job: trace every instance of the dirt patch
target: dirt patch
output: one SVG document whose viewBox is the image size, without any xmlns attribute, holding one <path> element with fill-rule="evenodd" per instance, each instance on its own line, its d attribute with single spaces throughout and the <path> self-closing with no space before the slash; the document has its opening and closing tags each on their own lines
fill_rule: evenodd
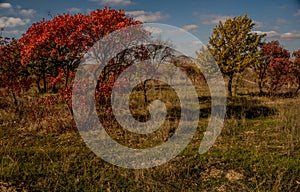
<svg viewBox="0 0 300 192">
<path fill-rule="evenodd" d="M 244 175 L 233 170 L 229 170 L 225 176 L 230 182 L 234 182 L 240 180 L 241 178 L 242 180 L 244 176 L 242 176 Z"/>
</svg>

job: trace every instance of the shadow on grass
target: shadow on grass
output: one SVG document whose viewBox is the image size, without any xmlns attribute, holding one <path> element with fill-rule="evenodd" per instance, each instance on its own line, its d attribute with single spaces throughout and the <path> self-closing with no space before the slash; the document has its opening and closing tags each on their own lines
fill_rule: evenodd
<svg viewBox="0 0 300 192">
<path fill-rule="evenodd" d="M 276 93 L 260 92 L 255 92 L 248 94 L 250 93 L 245 94 L 241 93 L 237 94 L 240 96 L 251 96 L 264 97 L 273 98 L 271 97 L 278 98 L 294 98 L 298 96 L 299 94 L 299 92 L 297 91 L 289 91 L 285 92 Z"/>
<path fill-rule="evenodd" d="M 260 106 L 253 106 L 246 108 L 244 107 L 246 106 L 239 105 L 237 106 L 227 106 L 227 111 L 226 116 L 229 118 L 233 118 L 242 119 L 240 118 L 252 119 L 260 117 L 266 117 L 271 116 L 276 114 L 276 110 L 269 107 L 258 105 Z"/>
<path fill-rule="evenodd" d="M 245 118 L 248 119 L 252 119 L 271 116 L 277 114 L 277 110 L 273 108 L 263 105 L 260 101 L 250 97 L 243 97 L 237 96 L 239 97 L 235 97 L 227 98 L 226 113 L 226 118 L 230 118 L 241 119 Z M 175 105 L 167 108 L 167 114 L 166 119 L 171 121 L 175 121 L 180 119 L 182 110 L 183 110 L 184 114 L 195 113 L 196 111 L 184 108 L 182 109 L 179 105 Z M 208 118 L 211 114 L 211 97 L 207 96 L 203 96 L 198 98 L 200 106 L 200 113 L 199 118 Z M 133 116 L 136 120 L 141 122 L 145 122 L 149 121 L 151 117 L 150 113 L 146 109 L 143 113 L 139 112 L 131 114 L 128 114 L 128 116 Z M 219 106 L 214 106 L 217 107 Z M 194 109 L 197 110 L 199 109 Z"/>
<path fill-rule="evenodd" d="M 227 98 L 226 113 L 226 118 L 230 118 L 243 119 L 241 118 L 252 119 L 262 117 L 266 117 L 275 115 L 277 112 L 277 110 L 273 108 L 268 107 L 261 104 L 261 102 L 252 98 L 240 97 L 233 97 L 231 98 Z M 200 118 L 208 118 L 210 115 L 211 111 L 211 107 L 200 108 Z M 211 101 L 210 97 L 199 97 L 199 99 L 200 103 L 205 104 L 209 104 L 212 102 Z"/>
</svg>

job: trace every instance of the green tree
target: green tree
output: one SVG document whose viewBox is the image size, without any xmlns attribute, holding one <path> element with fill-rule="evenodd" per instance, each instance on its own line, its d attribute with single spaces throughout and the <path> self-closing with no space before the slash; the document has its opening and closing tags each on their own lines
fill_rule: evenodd
<svg viewBox="0 0 300 192">
<path fill-rule="evenodd" d="M 209 40 L 207 47 L 208 49 L 214 57 L 220 69 L 223 74 L 229 77 L 228 86 L 228 96 L 232 97 L 232 81 L 235 73 L 240 73 L 246 68 L 259 62 L 261 56 L 260 52 L 259 47 L 262 43 L 261 40 L 266 35 L 260 35 L 251 31 L 255 24 L 247 15 L 236 17 L 231 19 L 227 19 L 225 23 L 219 22 L 218 26 L 213 29 L 213 33 Z"/>
</svg>

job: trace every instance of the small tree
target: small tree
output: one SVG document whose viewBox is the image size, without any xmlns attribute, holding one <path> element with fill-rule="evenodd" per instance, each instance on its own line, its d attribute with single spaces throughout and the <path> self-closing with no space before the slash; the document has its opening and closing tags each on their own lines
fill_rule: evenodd
<svg viewBox="0 0 300 192">
<path fill-rule="evenodd" d="M 231 19 L 227 19 L 224 24 L 220 21 L 218 26 L 213 29 L 213 35 L 209 39 L 208 49 L 214 57 L 216 61 L 220 68 L 221 72 L 229 77 L 228 86 L 228 95 L 232 97 L 232 82 L 234 74 L 243 72 L 244 69 L 258 62 L 260 57 L 259 50 L 259 46 L 264 35 L 259 35 L 255 33 L 251 32 L 251 30 L 255 24 L 251 19 L 245 15 L 243 16 L 235 17 Z"/>
<path fill-rule="evenodd" d="M 300 49 L 298 50 L 293 52 L 294 62 L 293 60 L 294 65 L 294 69 L 293 71 L 296 78 L 297 83 L 298 85 L 297 89 L 295 93 L 297 94 L 300 89 Z"/>
<path fill-rule="evenodd" d="M 263 93 L 263 87 L 268 88 L 269 94 L 273 94 L 278 91 L 285 85 L 292 84 L 294 83 L 295 78 L 294 74 L 295 70 L 294 63 L 290 59 L 290 52 L 282 47 L 278 41 L 270 41 L 272 42 L 264 43 L 261 48 L 262 53 L 262 57 L 263 55 L 261 62 L 256 64 L 254 67 L 259 77 L 259 85 L 260 93 Z"/>
<path fill-rule="evenodd" d="M 289 58 L 272 58 L 270 62 L 268 70 L 267 68 L 268 81 L 268 85 L 269 93 L 272 94 L 273 94 L 285 85 L 287 85 L 293 83 L 294 78 L 292 73 L 293 73 L 294 66 L 292 61 L 289 60 Z"/>
<path fill-rule="evenodd" d="M 262 56 L 261 60 L 254 65 L 254 68 L 258 76 L 258 85 L 260 93 L 261 94 L 263 94 L 263 87 L 264 87 L 267 80 L 267 76 L 271 77 L 277 69 L 277 67 L 281 67 L 279 63 L 286 62 L 287 64 L 289 57 L 290 59 L 290 54 L 287 50 L 282 48 L 279 43 L 278 41 L 270 41 L 272 42 L 264 43 L 261 47 L 261 52 Z M 283 60 L 279 61 L 280 60 L 275 61 L 276 58 L 284 58 L 288 59 L 284 61 Z M 270 69 L 270 65 L 272 61 L 272 68 L 274 69 Z M 270 74 L 267 74 L 268 70 Z M 279 82 L 275 83 L 279 85 Z M 272 89 L 275 88 L 274 86 Z M 275 86 L 275 84 L 272 85 Z M 280 79 L 276 80 L 277 81 Z"/>
<path fill-rule="evenodd" d="M 27 68 L 21 65 L 20 48 L 18 45 L 18 41 L 15 39 L 4 38 L 0 36 L 0 58 L 1 56 L 0 65 L 0 94 L 9 96 L 8 95 L 12 96 L 13 103 L 18 111 L 18 101 L 17 96 L 21 96 L 20 95 L 22 91 L 26 91 L 30 88 L 31 82 Z"/>
</svg>

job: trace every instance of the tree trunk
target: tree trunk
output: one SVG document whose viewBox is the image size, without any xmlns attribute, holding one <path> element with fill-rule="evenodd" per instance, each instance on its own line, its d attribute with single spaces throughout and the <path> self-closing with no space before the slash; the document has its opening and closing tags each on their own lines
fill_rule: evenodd
<svg viewBox="0 0 300 192">
<path fill-rule="evenodd" d="M 11 92 L 13 97 L 13 102 L 17 110 L 18 110 L 18 102 L 15 94 L 12 90 Z"/>
<path fill-rule="evenodd" d="M 300 86 L 298 86 L 297 90 L 296 90 L 294 95 L 297 95 L 300 89 Z"/>
<path fill-rule="evenodd" d="M 231 75 L 229 75 L 228 89 L 228 97 L 232 97 L 232 88 L 233 74 Z"/>
<path fill-rule="evenodd" d="M 55 93 L 59 92 L 58 91 L 56 84 L 57 83 L 53 84 L 52 88 L 52 92 Z"/>
<path fill-rule="evenodd" d="M 37 81 L 36 81 L 39 93 L 42 93 L 42 90 L 40 84 L 40 75 L 38 75 Z"/>
<path fill-rule="evenodd" d="M 52 91 L 53 93 L 57 93 L 58 92 L 57 85 L 58 83 L 57 82 L 53 84 L 52 87 Z M 56 66 L 54 69 L 53 75 L 52 73 L 53 77 L 57 78 L 59 74 L 58 72 L 58 68 Z"/>
<path fill-rule="evenodd" d="M 259 79 L 259 84 L 258 82 L 259 88 L 259 95 L 262 96 L 263 95 L 262 84 L 262 79 Z"/>
<path fill-rule="evenodd" d="M 66 75 L 65 88 L 67 88 L 68 87 L 69 75 L 70 70 L 68 66 L 67 68 Z"/>
<path fill-rule="evenodd" d="M 266 76 L 266 69 L 267 69 L 265 65 L 261 70 L 259 74 L 259 85 L 258 83 L 259 87 L 259 94 L 261 97 L 264 93 L 263 92 L 263 82 Z"/>
<path fill-rule="evenodd" d="M 300 90 L 300 76 L 298 79 L 298 86 L 296 92 L 295 90 L 295 95 L 297 95 L 299 90 Z"/>
<path fill-rule="evenodd" d="M 147 105 L 148 101 L 147 97 L 147 93 L 146 90 L 147 92 L 146 87 L 147 80 L 146 79 L 143 83 L 143 86 L 144 98 L 145 105 Z"/>
<path fill-rule="evenodd" d="M 43 84 L 44 88 L 43 86 L 43 92 L 46 93 L 47 91 L 47 87 L 46 74 L 47 73 L 43 72 Z"/>
</svg>

